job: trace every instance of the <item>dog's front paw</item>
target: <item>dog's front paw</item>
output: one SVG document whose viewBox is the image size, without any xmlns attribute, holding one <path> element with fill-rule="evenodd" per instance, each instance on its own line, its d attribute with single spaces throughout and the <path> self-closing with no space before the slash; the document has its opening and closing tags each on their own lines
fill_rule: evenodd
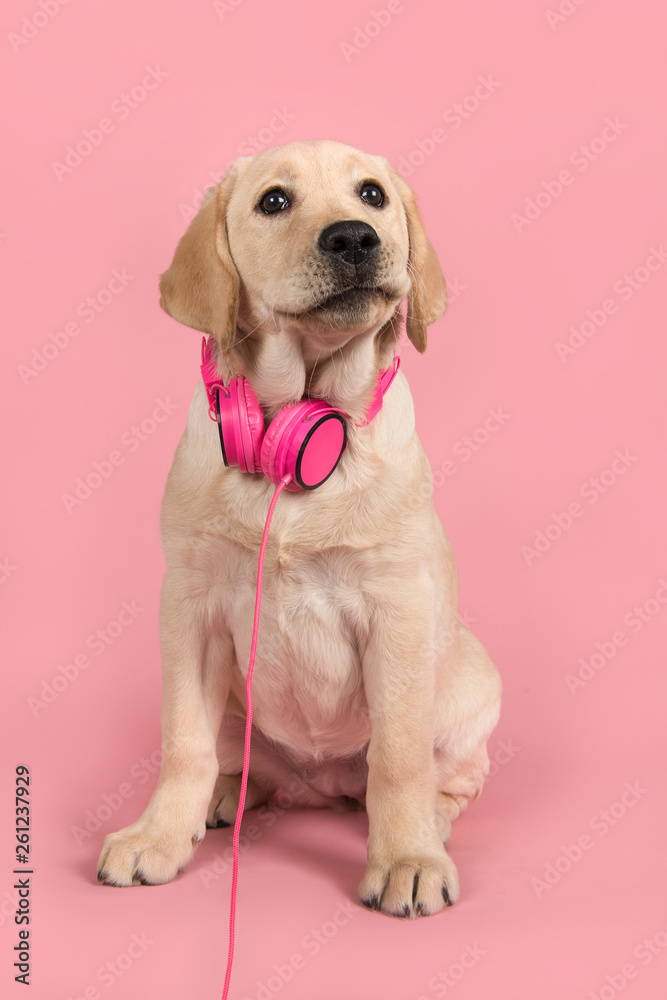
<svg viewBox="0 0 667 1000">
<path fill-rule="evenodd" d="M 444 850 L 441 855 L 413 858 L 370 861 L 358 890 L 361 901 L 366 906 L 393 916 L 410 918 L 435 914 L 455 902 L 459 894 L 458 874 L 455 865 Z"/>
<path fill-rule="evenodd" d="M 163 830 L 154 825 L 143 826 L 141 822 L 106 836 L 98 864 L 97 880 L 102 884 L 117 886 L 146 885 L 157 885 L 169 882 L 189 864 L 198 845 L 205 833 L 204 827 L 195 831 L 189 836 L 177 836 L 173 830 Z"/>
</svg>

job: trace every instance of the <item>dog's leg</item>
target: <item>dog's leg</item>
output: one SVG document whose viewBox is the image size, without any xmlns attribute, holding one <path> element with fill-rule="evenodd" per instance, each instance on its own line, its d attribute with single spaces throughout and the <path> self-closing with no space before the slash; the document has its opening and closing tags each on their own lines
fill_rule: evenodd
<svg viewBox="0 0 667 1000">
<path fill-rule="evenodd" d="M 498 720 L 501 694 L 501 684 L 499 675 L 482 643 L 459 621 L 457 632 L 458 641 L 449 648 L 446 666 L 445 683 L 441 685 L 436 708 L 436 741 L 435 762 L 438 788 L 437 809 L 438 824 L 443 841 L 447 841 L 453 820 L 480 794 L 489 769 L 487 741 Z"/>
<path fill-rule="evenodd" d="M 368 866 L 358 891 L 363 904 L 396 916 L 411 917 L 436 913 L 458 898 L 458 879 L 456 868 L 444 849 L 436 816 L 436 780 L 434 749 L 436 659 L 431 642 L 433 597 L 428 584 L 410 580 L 410 588 L 402 588 L 379 605 L 362 663 L 364 682 L 371 717 L 372 733 L 367 757 L 369 769 L 366 802 L 369 819 Z"/>
<path fill-rule="evenodd" d="M 226 635 L 212 635 L 206 616 L 205 597 L 191 598 L 192 588 L 178 583 L 183 575 L 169 572 L 165 579 L 161 603 L 161 631 L 163 662 L 162 761 L 157 787 L 143 815 L 132 825 L 106 837 L 98 864 L 98 881 L 112 885 L 161 884 L 169 881 L 188 864 L 205 833 L 207 810 L 219 770 L 216 754 L 216 738 L 228 692 L 230 666 L 233 654 L 231 639 Z"/>
<path fill-rule="evenodd" d="M 207 814 L 206 824 L 208 828 L 228 827 L 235 822 L 239 804 L 242 778 L 241 774 L 231 775 L 220 773 L 217 778 Z M 244 812 L 266 802 L 268 798 L 268 793 L 249 777 L 244 806 Z"/>
<path fill-rule="evenodd" d="M 447 793 L 438 792 L 436 804 L 436 818 L 439 832 L 442 842 L 446 843 L 449 839 L 451 832 L 451 826 L 453 821 L 467 805 L 467 799 L 464 803 L 460 801 L 460 797 L 454 797 Z"/>
</svg>

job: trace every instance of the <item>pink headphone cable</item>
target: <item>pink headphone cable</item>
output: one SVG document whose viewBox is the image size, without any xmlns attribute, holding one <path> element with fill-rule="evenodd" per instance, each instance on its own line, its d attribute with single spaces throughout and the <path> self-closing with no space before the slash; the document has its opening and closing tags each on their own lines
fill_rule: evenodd
<svg viewBox="0 0 667 1000">
<path fill-rule="evenodd" d="M 264 558 L 271 521 L 278 497 L 293 477 L 288 474 L 281 479 L 274 492 L 267 515 L 258 558 L 258 568 L 253 629 L 246 685 L 247 707 L 243 767 L 239 803 L 233 834 L 233 865 L 230 904 L 229 943 L 227 965 L 222 1000 L 227 1000 L 231 976 L 234 950 L 236 901 L 239 861 L 239 848 L 240 830 L 245 802 L 249 772 L 252 719 L 252 693 L 251 688 L 257 644 L 261 603 L 261 594 Z"/>
</svg>

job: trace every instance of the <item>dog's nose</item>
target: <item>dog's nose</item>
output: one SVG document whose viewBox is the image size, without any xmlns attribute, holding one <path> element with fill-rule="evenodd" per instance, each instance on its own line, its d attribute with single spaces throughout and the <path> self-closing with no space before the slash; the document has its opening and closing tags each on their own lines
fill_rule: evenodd
<svg viewBox="0 0 667 1000">
<path fill-rule="evenodd" d="M 319 234 L 318 245 L 322 251 L 347 264 L 356 268 L 374 254 L 380 244 L 380 239 L 374 228 L 362 221 L 350 220 L 330 224 Z"/>
</svg>

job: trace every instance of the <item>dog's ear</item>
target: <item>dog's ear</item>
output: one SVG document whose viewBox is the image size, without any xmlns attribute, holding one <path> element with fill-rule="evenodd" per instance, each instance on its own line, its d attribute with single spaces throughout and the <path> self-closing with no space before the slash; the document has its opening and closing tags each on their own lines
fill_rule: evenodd
<svg viewBox="0 0 667 1000">
<path fill-rule="evenodd" d="M 160 276 L 160 305 L 168 314 L 181 323 L 214 336 L 223 352 L 231 348 L 235 340 L 239 297 L 239 277 L 230 253 L 226 225 L 226 208 L 236 177 L 236 171 L 233 166 L 218 186 L 208 190 L 198 212 L 178 244 L 170 267 Z"/>
<path fill-rule="evenodd" d="M 395 185 L 399 192 L 406 215 L 409 240 L 409 256 L 408 263 L 411 281 L 406 322 L 406 328 L 409 338 L 420 353 L 425 351 L 427 343 L 427 327 L 439 319 L 445 312 L 447 305 L 447 296 L 446 285 L 436 253 L 425 232 L 418 210 L 415 196 L 411 188 L 396 171 L 392 171 Z"/>
</svg>

